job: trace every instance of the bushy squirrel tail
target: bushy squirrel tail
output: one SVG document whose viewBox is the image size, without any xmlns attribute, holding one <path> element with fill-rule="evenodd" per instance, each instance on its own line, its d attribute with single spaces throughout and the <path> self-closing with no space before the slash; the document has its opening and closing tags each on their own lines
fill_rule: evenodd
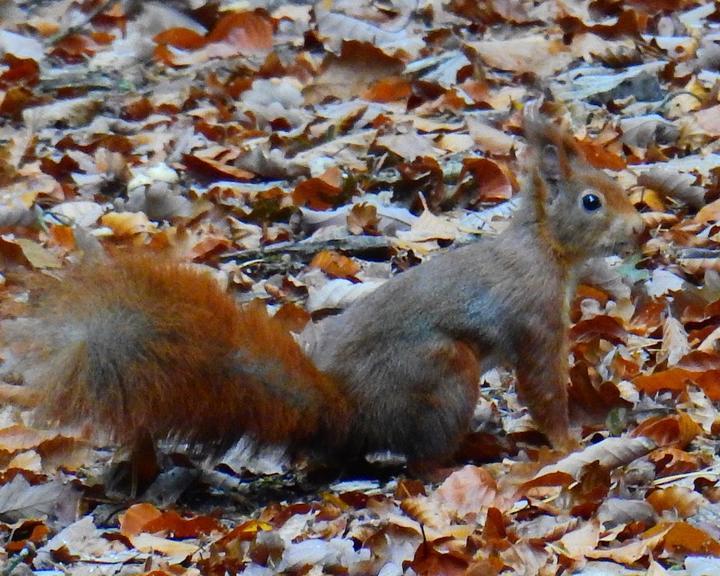
<svg viewBox="0 0 720 576">
<path fill-rule="evenodd" d="M 268 315 L 263 305 L 238 306 L 209 274 L 179 263 L 159 262 L 151 257 L 133 255 L 77 266 L 60 281 L 44 288 L 28 316 L 4 323 L 4 339 L 11 343 L 28 387 L 20 403 L 37 403 L 36 417 L 45 424 L 68 425 L 91 423 L 96 431 L 109 433 L 119 443 L 130 445 L 148 433 L 153 440 L 174 439 L 206 452 L 223 450 L 246 434 L 262 444 L 286 444 L 293 448 L 331 448 L 326 442 L 341 441 L 349 407 L 332 380 L 315 367 L 281 323 Z"/>
</svg>

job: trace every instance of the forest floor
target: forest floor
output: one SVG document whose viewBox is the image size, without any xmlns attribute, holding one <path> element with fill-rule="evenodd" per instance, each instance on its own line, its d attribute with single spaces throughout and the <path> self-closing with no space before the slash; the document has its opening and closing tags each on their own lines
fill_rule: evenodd
<svg viewBox="0 0 720 576">
<path fill-rule="evenodd" d="M 254 452 L 248 444 L 235 448 L 218 462 L 196 462 L 177 447 L 166 447 L 162 473 L 149 489 L 133 499 L 106 481 L 109 462 L 123 459 L 88 430 L 50 430 L 34 428 L 27 413 L 8 405 L 0 413 L 0 574 L 192 574 L 545 575 L 720 575 L 720 460 L 718 456 L 720 359 L 720 6 L 711 2 L 652 0 L 615 1 L 336 0 L 252 2 L 59 0 L 0 2 L 0 249 L 2 314 L 8 318 L 28 300 L 21 277 L 28 271 L 57 275 L 89 245 L 170 249 L 178 259 L 210 268 L 241 302 L 258 298 L 300 326 L 345 307 L 390 277 L 441 251 L 502 230 L 512 214 L 523 178 L 522 112 L 528 102 L 543 98 L 566 124 L 593 165 L 609 171 L 627 190 L 650 230 L 641 251 L 624 262 L 612 257 L 584 277 L 571 311 L 571 403 L 592 418 L 579 432 L 583 446 L 569 456 L 551 450 L 514 393 L 513 374 L 496 370 L 484 376 L 472 432 L 442 480 L 422 482 L 399 467 L 375 465 L 359 471 L 317 471 L 312 461 L 288 461 L 280 448 Z"/>
</svg>

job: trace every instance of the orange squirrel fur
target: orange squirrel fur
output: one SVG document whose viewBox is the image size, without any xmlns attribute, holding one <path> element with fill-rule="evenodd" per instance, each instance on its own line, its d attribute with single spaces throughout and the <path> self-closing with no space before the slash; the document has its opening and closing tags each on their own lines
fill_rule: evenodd
<svg viewBox="0 0 720 576">
<path fill-rule="evenodd" d="M 44 420 L 64 424 L 90 421 L 124 443 L 135 443 L 144 432 L 155 439 L 174 438 L 202 448 L 221 449 L 247 434 L 261 443 L 280 443 L 317 452 L 359 454 L 388 449 L 418 461 L 448 457 L 468 428 L 477 399 L 480 373 L 502 362 L 516 368 L 518 394 L 545 433 L 558 445 L 568 441 L 568 361 L 567 332 L 576 271 L 587 259 L 628 248 L 642 228 L 642 219 L 615 181 L 586 163 L 572 137 L 550 123 L 528 117 L 525 130 L 532 155 L 521 207 L 504 233 L 440 255 L 392 279 L 336 317 L 328 318 L 307 353 L 261 306 L 237 307 L 209 276 L 177 263 L 158 263 L 148 257 L 128 257 L 76 268 L 56 287 L 51 288 L 28 318 L 11 321 L 6 338 L 26 347 L 25 378 L 41 400 L 37 412 Z"/>
<path fill-rule="evenodd" d="M 319 372 L 278 320 L 271 318 L 261 304 L 240 308 L 209 274 L 180 264 L 159 262 L 151 257 L 136 255 L 78 267 L 40 298 L 32 316 L 11 322 L 5 330 L 9 337 L 30 346 L 16 350 L 27 355 L 21 363 L 26 379 L 40 390 L 26 403 L 38 403 L 36 416 L 43 422 L 66 424 L 93 422 L 101 430 L 108 430 L 119 443 L 133 445 L 146 432 L 155 438 L 175 437 L 214 450 L 227 448 L 240 438 L 241 430 L 268 444 L 288 442 L 294 446 L 314 445 L 341 433 L 346 421 L 347 403 L 329 377 Z"/>
</svg>

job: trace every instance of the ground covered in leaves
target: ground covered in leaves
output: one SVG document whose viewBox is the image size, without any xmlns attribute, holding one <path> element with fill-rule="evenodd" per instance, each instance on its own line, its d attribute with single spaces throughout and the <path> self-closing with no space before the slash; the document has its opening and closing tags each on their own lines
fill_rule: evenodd
<svg viewBox="0 0 720 576">
<path fill-rule="evenodd" d="M 370 480 L 309 481 L 304 463 L 286 463 L 272 449 L 249 458 L 241 446 L 216 464 L 202 464 L 172 450 L 162 476 L 138 502 L 123 496 L 101 476 L 111 453 L 87 431 L 36 430 L 20 410 L 7 405 L 0 413 L 0 529 L 2 574 L 272 574 L 653 574 L 720 574 L 720 465 L 716 435 L 720 427 L 720 263 L 720 5 L 689 0 L 586 1 L 342 0 L 248 2 L 59 0 L 0 2 L 0 248 L 3 316 L 12 316 L 28 298 L 21 278 L 28 269 L 51 275 L 92 247 L 133 244 L 147 250 L 169 249 L 181 259 L 212 268 L 240 301 L 260 298 L 299 327 L 345 306 L 389 277 L 441 250 L 502 229 L 511 214 L 522 177 L 521 108 L 542 95 L 565 120 L 593 164 L 609 171 L 627 188 L 649 227 L 642 253 L 625 263 L 611 259 L 588 270 L 572 309 L 572 404 L 584 416 L 583 449 L 562 459 L 547 448 L 513 394 L 511 374 L 495 371 L 485 376 L 473 434 L 458 455 L 456 468 L 442 483 L 426 483 L 390 472 Z"/>
</svg>

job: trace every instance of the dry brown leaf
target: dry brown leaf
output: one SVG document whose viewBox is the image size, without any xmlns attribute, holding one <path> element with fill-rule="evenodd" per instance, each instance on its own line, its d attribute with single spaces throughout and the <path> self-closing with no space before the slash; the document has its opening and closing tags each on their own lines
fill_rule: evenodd
<svg viewBox="0 0 720 576">
<path fill-rule="evenodd" d="M 720 221 L 720 200 L 716 200 L 704 206 L 703 206 L 695 216 L 695 221 L 705 224 L 712 222 L 716 222 Z"/>
<path fill-rule="evenodd" d="M 669 227 L 679 222 L 680 218 L 675 214 L 663 212 L 654 211 L 652 212 L 645 212 L 641 214 L 646 227 L 646 228 L 653 229 L 660 227 Z"/>
<path fill-rule="evenodd" d="M 578 528 L 580 521 L 576 518 L 572 517 L 543 515 L 526 522 L 516 522 L 517 535 L 524 540 L 541 540 L 546 542 L 550 542 L 558 539 L 565 534 Z M 649 509 L 649 505 L 645 504 Z"/>
<path fill-rule="evenodd" d="M 129 538 L 135 548 L 141 552 L 146 552 L 151 553 L 158 552 L 166 556 L 168 564 L 176 564 L 182 562 L 200 550 L 200 546 L 196 544 L 176 541 L 144 533 L 136 535 Z"/>
<path fill-rule="evenodd" d="M 467 573 L 468 561 L 453 554 L 446 553 L 439 550 L 430 542 L 422 542 L 416 550 L 412 561 L 406 563 L 407 567 L 413 570 L 416 574 L 429 576 L 432 574 L 447 576 L 463 576 Z"/>
<path fill-rule="evenodd" d="M 623 133 L 622 140 L 628 145 L 646 148 L 654 144 L 663 144 L 675 142 L 679 135 L 679 128 L 659 115 L 653 114 L 650 115 L 631 118 L 623 118 L 620 122 L 620 127 Z"/>
<path fill-rule="evenodd" d="M 703 432 L 700 426 L 685 413 L 680 413 L 676 415 L 652 417 L 645 420 L 632 432 L 632 436 L 644 436 L 652 439 L 659 446 L 673 446 L 685 447 L 697 436 Z"/>
<path fill-rule="evenodd" d="M 299 183 L 295 188 L 292 196 L 295 203 L 300 206 L 306 205 L 315 210 L 326 210 L 338 204 L 342 201 L 342 188 L 334 184 L 331 184 L 320 178 L 310 178 Z"/>
<path fill-rule="evenodd" d="M 11 453 L 18 451 L 36 448 L 43 442 L 57 435 L 48 431 L 40 431 L 33 428 L 29 428 L 21 424 L 16 424 L 0 430 L 0 449 L 7 451 Z"/>
<path fill-rule="evenodd" d="M 432 499 L 425 496 L 413 496 L 415 497 L 405 498 L 401 503 L 401 507 L 404 512 L 422 525 L 436 530 L 440 530 L 448 526 L 450 522 L 450 515 L 442 507 L 438 499 Z"/>
<path fill-rule="evenodd" d="M 641 535 L 640 539 L 628 542 L 621 545 L 608 548 L 600 548 L 586 552 L 587 558 L 594 558 L 598 559 L 603 558 L 610 559 L 625 564 L 632 564 L 636 562 L 641 558 L 650 554 L 662 543 L 667 533 L 671 530 L 671 526 L 664 524 L 659 524 Z"/>
<path fill-rule="evenodd" d="M 23 476 L 18 474 L 10 481 L 0 487 L 0 515 L 7 520 L 18 520 L 22 518 L 36 518 L 51 514 L 64 506 L 72 508 L 81 496 L 69 485 L 59 480 L 55 480 L 47 483 L 31 486 Z"/>
<path fill-rule="evenodd" d="M 697 471 L 701 466 L 701 460 L 699 456 L 678 448 L 670 446 L 656 450 L 651 453 L 648 458 L 655 466 L 659 476 L 671 476 L 679 474 L 685 474 Z"/>
<path fill-rule="evenodd" d="M 123 536 L 130 537 L 140 534 L 148 523 L 162 516 L 162 512 L 153 505 L 148 503 L 133 504 L 129 509 L 119 516 L 120 526 L 120 532 Z"/>
<path fill-rule="evenodd" d="M 35 268 L 41 269 L 46 268 L 60 268 L 62 264 L 60 259 L 41 245 L 31 240 L 20 238 L 14 240 L 21 249 L 23 254 L 31 265 Z"/>
<path fill-rule="evenodd" d="M 74 127 L 82 126 L 90 122 L 100 110 L 102 105 L 102 101 L 94 97 L 83 97 L 75 99 L 57 100 L 51 104 L 30 108 L 23 111 L 23 118 L 26 125 L 36 130 L 61 122 Z"/>
<path fill-rule="evenodd" d="M 716 105 L 696 112 L 693 115 L 698 125 L 710 135 L 713 136 L 720 136 L 720 105 Z"/>
<path fill-rule="evenodd" d="M 652 506 L 643 500 L 635 500 L 622 498 L 610 497 L 604 500 L 598 509 L 597 518 L 604 524 L 612 526 L 634 522 L 643 522 L 647 527 L 655 523 L 656 515 Z"/>
<path fill-rule="evenodd" d="M 312 312 L 329 309 L 343 309 L 349 306 L 353 302 L 371 292 L 381 285 L 383 281 L 367 281 L 360 283 L 356 283 L 340 278 L 331 280 L 319 288 L 310 290 L 309 296 L 306 306 L 307 310 Z"/>
<path fill-rule="evenodd" d="M 354 205 L 351 210 L 347 213 L 347 226 L 351 234 L 373 234 L 377 233 L 380 220 L 376 206 L 368 203 L 360 203 Z"/>
<path fill-rule="evenodd" d="M 492 476 L 482 468 L 474 466 L 466 466 L 451 474 L 430 497 L 435 501 L 450 515 L 460 521 L 472 521 L 477 518 L 490 507 L 497 507 L 502 504 L 499 500 L 497 486 Z"/>
<path fill-rule="evenodd" d="M 482 202 L 496 202 L 511 199 L 513 191 L 513 185 L 507 173 L 496 163 L 485 158 L 468 158 L 463 161 L 463 171 L 460 178 L 465 174 L 471 174 L 473 178 L 473 182 L 475 189 L 472 195 L 471 204 Z"/>
<path fill-rule="evenodd" d="M 15 468 L 25 470 L 29 470 L 38 473 L 42 472 L 42 459 L 36 451 L 32 450 L 17 453 L 7 464 L 7 468 L 11 469 Z"/>
<path fill-rule="evenodd" d="M 692 350 L 685 330 L 683 324 L 672 316 L 668 316 L 665 321 L 663 327 L 663 337 L 661 349 L 658 355 L 657 363 L 667 362 L 668 366 L 674 366 L 687 354 Z"/>
<path fill-rule="evenodd" d="M 417 158 L 427 157 L 432 158 L 439 156 L 439 150 L 433 146 L 433 139 L 428 136 L 419 134 L 415 132 L 409 132 L 411 133 L 386 135 L 378 137 L 375 141 L 376 145 L 386 148 L 395 154 L 404 159 L 411 162 Z"/>
<path fill-rule="evenodd" d="M 596 141 L 580 140 L 577 144 L 584 156 L 592 166 L 602 169 L 607 169 L 617 171 L 622 170 L 626 168 L 626 160 L 621 156 L 611 151 L 605 146 Z"/>
<path fill-rule="evenodd" d="M 591 520 L 575 530 L 567 533 L 558 541 L 558 546 L 562 551 L 563 555 L 577 561 L 583 559 L 587 553 L 595 549 L 598 545 L 600 534 L 600 523 L 596 520 Z"/>
<path fill-rule="evenodd" d="M 655 446 L 654 441 L 646 437 L 630 438 L 615 438 L 611 437 L 590 445 L 578 452 L 573 453 L 554 464 L 545 467 L 536 474 L 535 479 L 551 473 L 560 472 L 567 474 L 577 479 L 584 466 L 598 461 L 601 467 L 610 470 L 623 466 L 651 452 Z"/>
<path fill-rule="evenodd" d="M 720 543 L 714 538 L 704 531 L 685 522 L 677 522 L 672 524 L 670 529 L 666 534 L 664 540 L 664 546 L 666 550 L 676 553 L 683 554 L 710 554 L 714 556 L 720 556 Z"/>
<path fill-rule="evenodd" d="M 546 76 L 566 67 L 573 57 L 568 48 L 560 39 L 549 39 L 544 35 L 537 35 L 521 38 L 514 38 L 510 40 L 492 40 L 469 42 L 468 44 L 485 64 L 500 69 L 519 73 L 532 72 L 541 76 Z"/>
<path fill-rule="evenodd" d="M 240 181 L 245 181 L 253 179 L 255 175 L 248 171 L 228 164 L 222 161 L 200 157 L 196 155 L 185 155 L 183 160 L 188 170 L 199 174 L 203 176 L 208 177 Z"/>
<path fill-rule="evenodd" d="M 398 232 L 398 239 L 403 243 L 411 244 L 436 240 L 454 240 L 457 236 L 459 231 L 456 223 L 448 219 L 437 216 L 428 210 L 424 210 L 420 217 L 413 222 L 409 231 L 402 231 Z"/>
<path fill-rule="evenodd" d="M 654 508 L 657 513 L 661 513 L 667 510 L 673 510 L 682 518 L 687 518 L 695 514 L 701 505 L 707 501 L 702 496 L 696 492 L 687 488 L 676 486 L 672 486 L 668 488 L 656 490 L 650 493 L 646 498 L 648 503 Z"/>
<path fill-rule="evenodd" d="M 387 30 L 382 26 L 343 14 L 329 11 L 327 4 L 319 3 L 316 7 L 318 32 L 327 38 L 332 49 L 336 50 L 340 47 L 344 51 L 348 43 L 368 44 L 378 50 L 384 45 L 389 45 L 389 53 L 396 52 L 391 48 L 396 45 L 400 45 L 414 53 L 422 47 L 422 43 L 418 43 L 418 39 L 412 37 L 402 28 L 398 29 L 390 23 Z"/>
<path fill-rule="evenodd" d="M 469 133 L 479 148 L 487 153 L 500 155 L 504 156 L 508 155 L 515 146 L 515 141 L 513 137 L 504 132 L 484 123 L 472 116 L 468 116 L 466 120 L 468 127 Z"/>
<path fill-rule="evenodd" d="M 534 546 L 527 542 L 519 542 L 514 544 L 509 548 L 501 552 L 500 555 L 505 565 L 511 568 L 515 574 L 526 576 L 542 574 L 542 571 L 548 567 L 549 561 L 549 552 L 544 549 Z"/>
<path fill-rule="evenodd" d="M 206 516 L 196 516 L 188 518 L 181 517 L 176 511 L 167 511 L 162 513 L 159 517 L 153 518 L 143 525 L 142 531 L 151 534 L 166 534 L 174 538 L 196 538 L 202 535 L 206 535 L 220 530 L 221 526 L 217 519 Z"/>
<path fill-rule="evenodd" d="M 716 258 L 694 258 L 677 258 L 677 262 L 682 268 L 690 274 L 702 274 L 708 271 L 720 271 L 720 261 Z M 716 349 L 714 347 L 710 348 L 706 346 L 702 349 L 708 351 Z"/>
<path fill-rule="evenodd" d="M 693 371 L 678 367 L 674 367 L 647 375 L 641 375 L 633 379 L 633 384 L 640 390 L 648 394 L 654 394 L 664 390 L 676 392 L 683 392 L 690 383 L 699 386 L 714 401 L 720 400 L 720 370 L 710 370 L 702 372 Z"/>
<path fill-rule="evenodd" d="M 696 177 L 690 174 L 677 172 L 663 168 L 657 167 L 643 173 L 639 176 L 637 181 L 639 185 L 648 187 L 660 193 L 666 197 L 683 203 L 695 209 L 699 209 L 703 207 L 705 203 L 705 190 L 700 186 L 695 185 Z M 700 219 L 700 212 L 696 218 Z"/>
<path fill-rule="evenodd" d="M 403 69 L 403 64 L 401 60 L 386 54 L 372 42 L 344 41 L 339 56 L 327 56 L 321 73 L 313 84 L 304 89 L 305 102 L 309 104 L 317 103 L 329 96 L 347 101 L 351 101 L 377 82 L 387 78 L 399 75 Z"/>
<path fill-rule="evenodd" d="M 361 268 L 359 264 L 350 258 L 336 252 L 328 250 L 323 250 L 314 256 L 310 264 L 312 266 L 321 269 L 329 275 L 338 278 L 354 278 L 360 272 Z"/>
<path fill-rule="evenodd" d="M 273 27 L 269 18 L 258 12 L 229 12 L 220 18 L 204 39 L 200 39 L 193 32 L 189 31 L 183 33 L 166 31 L 155 38 L 158 45 L 155 51 L 156 59 L 173 66 L 187 66 L 199 64 L 213 58 L 227 58 L 240 55 L 251 56 L 265 56 L 273 47 Z"/>
<path fill-rule="evenodd" d="M 146 234 L 155 230 L 154 224 L 150 222 L 146 215 L 140 212 L 135 213 L 131 212 L 115 212 L 104 215 L 100 220 L 101 224 L 111 229 L 115 236 L 123 238 L 136 236 Z"/>
</svg>

